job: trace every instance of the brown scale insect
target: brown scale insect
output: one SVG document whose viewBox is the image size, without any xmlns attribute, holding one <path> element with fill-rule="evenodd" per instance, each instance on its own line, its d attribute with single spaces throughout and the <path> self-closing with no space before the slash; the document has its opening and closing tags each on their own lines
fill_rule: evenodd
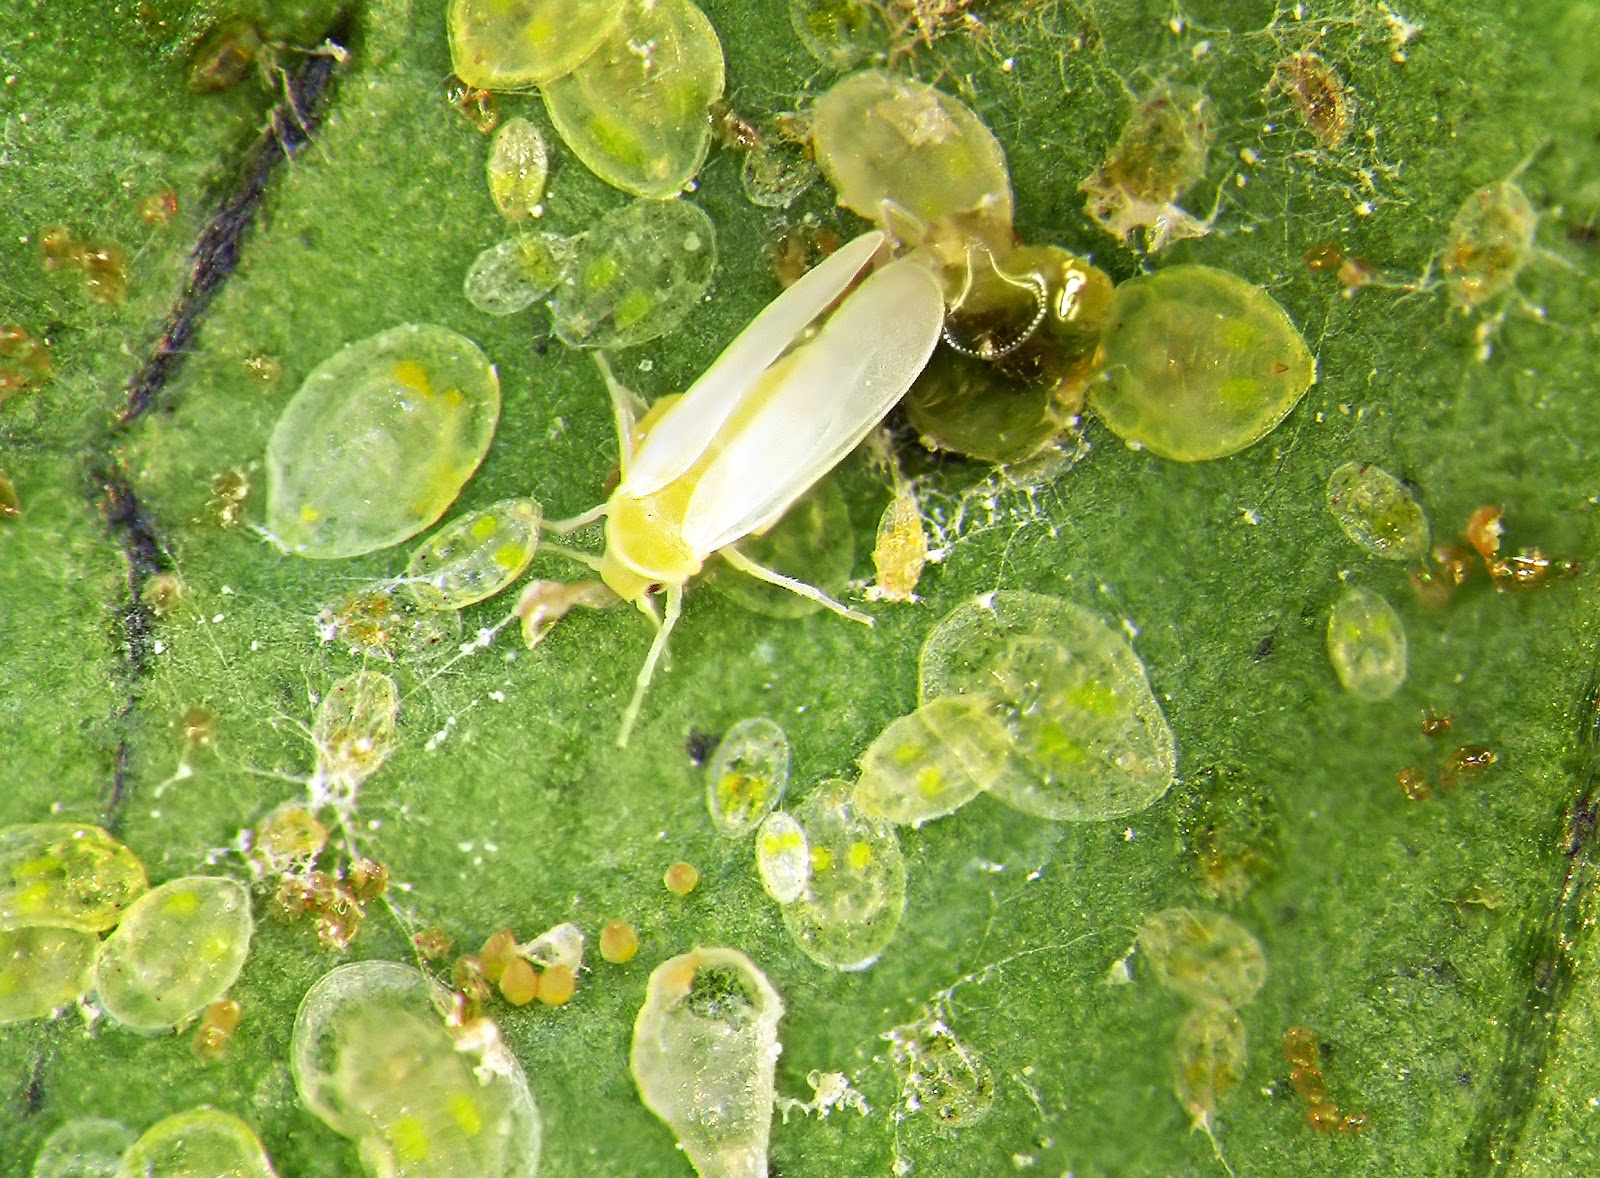
<svg viewBox="0 0 1600 1178">
<path fill-rule="evenodd" d="M 1304 256 L 1304 263 L 1308 270 L 1319 273 L 1337 270 L 1344 261 L 1343 253 L 1334 242 L 1323 242 L 1308 249 Z"/>
<path fill-rule="evenodd" d="M 4 404 L 11 396 L 37 388 L 51 377 L 53 369 L 49 342 L 32 336 L 23 328 L 14 324 L 0 324 L 0 405 Z M 0 517 L 5 514 L 0 508 Z"/>
<path fill-rule="evenodd" d="M 1431 737 L 1449 732 L 1454 722 L 1454 714 L 1447 712 L 1438 712 L 1428 708 L 1423 714 L 1420 729 L 1423 735 Z"/>
<path fill-rule="evenodd" d="M 798 226 L 786 228 L 772 245 L 772 253 L 774 271 L 781 285 L 786 288 L 792 285 L 819 262 L 837 250 L 842 243 L 842 239 L 831 227 L 803 224 Z"/>
<path fill-rule="evenodd" d="M 229 468 L 214 475 L 210 481 L 210 496 L 206 505 L 206 517 L 217 526 L 224 529 L 234 528 L 242 521 L 244 506 L 250 492 L 250 485 L 247 475 L 239 468 Z"/>
<path fill-rule="evenodd" d="M 167 225 L 179 211 L 178 195 L 174 190 L 166 189 L 146 197 L 140 201 L 138 208 L 141 220 L 149 226 Z"/>
<path fill-rule="evenodd" d="M 210 747 L 216 739 L 218 723 L 215 714 L 204 706 L 196 705 L 184 711 L 179 720 L 180 732 L 185 743 L 191 746 Z"/>
<path fill-rule="evenodd" d="M 244 360 L 243 365 L 246 373 L 252 378 L 262 384 L 271 384 L 278 380 L 282 373 L 281 363 L 274 357 L 259 353 Z"/>
<path fill-rule="evenodd" d="M 360 903 L 367 903 L 381 898 L 386 893 L 389 877 L 389 872 L 386 866 L 373 860 L 362 858 L 353 862 L 347 873 L 347 883 L 352 893 Z"/>
<path fill-rule="evenodd" d="M 40 240 L 41 259 L 46 272 L 54 272 L 68 268 L 78 269 L 83 276 L 86 295 L 93 301 L 105 304 L 119 303 L 127 297 L 129 278 L 126 250 L 114 243 L 100 243 L 79 239 L 65 227 L 54 227 L 44 231 Z"/>
<path fill-rule="evenodd" d="M 1516 591 L 1542 588 L 1552 579 L 1566 579 L 1577 575 L 1579 567 L 1575 562 L 1548 557 L 1540 548 L 1521 548 L 1511 556 L 1486 562 L 1487 571 L 1498 591 Z"/>
<path fill-rule="evenodd" d="M 1307 128 L 1324 148 L 1340 147 L 1348 138 L 1354 122 L 1354 103 L 1347 86 L 1336 70 L 1323 58 L 1313 52 L 1298 52 L 1279 63 L 1274 70 L 1268 89 L 1286 95 L 1295 106 Z"/>
<path fill-rule="evenodd" d="M 1451 753 L 1441 773 L 1441 787 L 1446 790 L 1452 789 L 1465 777 L 1473 777 L 1481 773 L 1497 762 L 1498 756 L 1492 749 L 1481 745 L 1462 745 Z"/>
<path fill-rule="evenodd" d="M 493 131 L 499 122 L 499 112 L 494 94 L 488 91 L 471 87 L 452 74 L 445 83 L 445 98 L 479 133 L 487 135 Z"/>
<path fill-rule="evenodd" d="M 449 955 L 453 947 L 453 940 L 445 930 L 436 926 L 430 926 L 415 933 L 412 938 L 413 944 L 419 955 L 425 960 L 434 961 L 440 960 Z"/>
<path fill-rule="evenodd" d="M 14 486 L 4 475 L 0 473 L 0 521 L 8 521 L 20 517 L 21 511 L 21 502 Z"/>
<path fill-rule="evenodd" d="M 1285 1059 L 1292 1065 L 1291 1084 L 1295 1092 L 1307 1105 L 1305 1115 L 1308 1126 L 1320 1133 L 1361 1133 L 1371 1126 L 1370 1115 L 1363 1112 L 1341 1114 L 1336 1104 L 1328 1098 L 1320 1051 L 1314 1032 L 1304 1026 L 1295 1026 L 1285 1032 L 1282 1048 Z"/>
<path fill-rule="evenodd" d="M 760 146 L 763 140 L 760 131 L 756 125 L 733 109 L 725 100 L 719 100 L 710 108 L 714 129 L 722 145 L 729 150 L 739 152 L 748 152 Z"/>
<path fill-rule="evenodd" d="M 1419 767 L 1408 766 L 1398 771 L 1397 784 L 1408 799 L 1414 801 L 1425 801 L 1432 797 L 1432 788 L 1425 774 Z"/>
<path fill-rule="evenodd" d="M 259 30 L 245 18 L 232 18 L 222 22 L 206 33 L 197 44 L 192 56 L 188 82 L 190 90 L 196 93 L 212 93 L 235 86 L 255 71 L 269 49 Z"/>
<path fill-rule="evenodd" d="M 240 1021 L 242 1011 L 239 1002 L 230 998 L 223 998 L 211 1004 L 205 1011 L 192 1041 L 192 1052 L 203 1063 L 215 1062 L 225 1054 Z"/>
<path fill-rule="evenodd" d="M 1462 535 L 1483 560 L 1489 560 L 1498 552 L 1504 530 L 1502 509 L 1492 505 L 1484 505 L 1476 509 L 1469 518 Z"/>
</svg>

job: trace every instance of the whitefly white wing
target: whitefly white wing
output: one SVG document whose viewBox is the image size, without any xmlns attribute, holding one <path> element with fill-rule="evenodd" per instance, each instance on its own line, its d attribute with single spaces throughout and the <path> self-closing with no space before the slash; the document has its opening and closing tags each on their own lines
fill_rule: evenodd
<svg viewBox="0 0 1600 1178">
<path fill-rule="evenodd" d="M 938 340 L 944 314 L 943 292 L 927 267 L 910 258 L 895 261 L 872 275 L 841 304 L 814 337 L 785 360 L 777 383 L 760 390 L 763 402 L 737 421 L 737 437 L 730 437 L 697 481 L 686 515 L 682 536 L 691 549 L 705 556 L 772 522 L 845 457 L 894 406 L 923 369 Z"/>
<path fill-rule="evenodd" d="M 795 343 L 796 338 L 851 285 L 885 240 L 884 233 L 874 230 L 857 237 L 820 263 L 765 307 L 657 423 L 634 455 L 621 491 L 640 498 L 657 490 L 679 477 L 694 464 L 771 364 Z"/>
</svg>

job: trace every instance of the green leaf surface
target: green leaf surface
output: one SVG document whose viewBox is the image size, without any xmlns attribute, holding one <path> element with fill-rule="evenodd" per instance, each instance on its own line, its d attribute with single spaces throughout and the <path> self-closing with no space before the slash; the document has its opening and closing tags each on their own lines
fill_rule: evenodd
<svg viewBox="0 0 1600 1178">
<path fill-rule="evenodd" d="M 897 56 L 896 65 L 967 99 L 995 131 L 1010 158 L 1021 237 L 1089 253 L 1118 280 L 1176 261 L 1219 266 L 1268 288 L 1317 353 L 1320 380 L 1276 432 L 1231 459 L 1179 465 L 1127 448 L 1091 418 L 1083 457 L 1033 486 L 1004 486 L 983 465 L 904 452 L 945 551 L 909 605 L 878 605 L 872 631 L 825 613 L 779 620 L 744 611 L 730 594 L 694 591 L 629 749 L 613 738 L 651 631 L 633 610 L 575 611 L 532 653 L 509 633 L 465 658 L 402 661 L 398 752 L 362 789 L 354 836 L 392 871 L 394 906 L 412 928 L 437 923 L 469 949 L 504 924 L 526 939 L 560 920 L 633 922 L 642 948 L 629 965 L 591 964 L 566 1007 L 494 1008 L 546 1117 L 545 1173 L 646 1176 L 688 1173 L 669 1131 L 639 1103 L 626 1060 L 649 969 L 696 944 L 737 946 L 764 969 L 785 1000 L 778 1091 L 804 1098 L 809 1071 L 845 1071 L 873 1109 L 774 1124 L 771 1160 L 783 1175 L 924 1174 L 1220 1174 L 1221 1166 L 1172 1094 L 1173 1040 L 1186 1009 L 1134 955 L 1131 986 L 1106 984 L 1144 915 L 1174 905 L 1202 908 L 1205 830 L 1271 867 L 1230 913 L 1264 943 L 1269 978 L 1241 1015 L 1250 1037 L 1245 1074 L 1216 1110 L 1217 1142 L 1239 1175 L 1587 1174 L 1600 1147 L 1600 955 L 1594 924 L 1597 791 L 1596 502 L 1600 14 L 1579 0 L 1306 4 L 1213 0 L 1191 4 L 1014 1 L 950 8 L 953 32 Z M 488 141 L 447 102 L 444 4 L 427 1 L 100 4 L 24 0 L 0 22 L 0 318 L 54 341 L 55 378 L 0 407 L 0 467 L 25 507 L 0 538 L 0 821 L 108 820 L 159 881 L 200 871 L 249 877 L 232 846 L 240 830 L 304 790 L 313 699 L 361 664 L 315 634 L 316 605 L 405 566 L 405 546 L 336 563 L 288 558 L 206 507 L 216 473 L 243 470 L 257 523 L 266 435 L 307 372 L 344 344 L 403 322 L 437 322 L 474 338 L 499 367 L 505 406 L 491 453 L 450 514 L 529 494 L 557 519 L 600 501 L 616 454 L 603 386 L 589 358 L 550 340 L 544 311 L 490 320 L 464 300 L 460 282 L 477 252 L 508 235 L 483 181 Z M 917 650 L 931 625 L 971 595 L 999 588 L 1057 594 L 1127 627 L 1177 738 L 1180 783 L 1151 810 L 1116 823 L 1050 824 L 984 799 L 902 838 L 911 876 L 904 924 L 878 964 L 859 974 L 830 973 L 800 954 L 756 879 L 752 845 L 716 836 L 685 740 L 763 714 L 785 726 L 795 755 L 790 801 L 853 764 L 884 726 L 915 707 Z M 259 885 L 257 938 L 236 988 L 244 1021 L 221 1062 L 197 1063 L 186 1034 L 146 1036 L 78 1016 L 0 1028 L 0 1172 L 25 1174 L 44 1136 L 71 1116 L 113 1116 L 136 1130 L 202 1101 L 245 1117 L 284 1176 L 357 1175 L 356 1150 L 298 1105 L 287 1065 L 294 1010 L 316 977 L 348 958 L 410 959 L 405 927 L 376 905 L 347 953 L 321 949 L 307 925 L 273 921 Z M 1470 583 L 1441 611 L 1422 608 L 1399 566 L 1351 545 L 1324 505 L 1327 474 L 1355 459 L 1410 480 L 1444 542 L 1485 502 L 1505 507 L 1509 541 L 1580 562 L 1578 579 L 1518 596 Z M 1145 259 L 1084 218 L 1077 184 L 1104 158 L 1137 94 L 1164 80 L 1202 86 L 1221 117 L 1207 178 L 1184 202 L 1216 230 Z M 736 154 L 715 150 L 692 197 L 716 222 L 722 261 L 708 299 L 678 333 L 613 358 L 620 377 L 650 398 L 681 390 L 777 290 L 770 247 L 804 213 L 850 235 L 859 225 L 819 186 L 782 218 L 743 199 Z M 190 276 L 190 254 L 276 111 L 285 81 L 327 35 L 346 48 L 307 147 L 275 164 L 238 260 L 148 411 L 123 424 L 128 398 Z M 1525 163 L 1539 245 L 1482 360 L 1475 328 L 1424 275 L 1461 200 Z M 730 101 L 748 116 L 796 108 L 831 80 L 797 42 L 781 0 L 705 0 L 727 52 Z M 944 1131 L 903 1107 L 884 1032 L 935 1012 L 993 1073 L 994 1109 L 977 1127 Z M 1392 700 L 1366 704 L 1339 689 L 1323 647 L 1327 612 L 1347 583 L 1383 593 L 1407 624 L 1411 673 Z M 1355 92 L 1356 128 L 1344 147 L 1322 149 L 1270 81 L 1277 61 L 1309 49 L 1336 65 Z M 261 74 L 215 95 L 188 92 L 188 45 L 220 18 L 242 12 L 281 46 Z M 38 260 L 41 231 L 57 224 L 128 249 L 130 297 L 105 307 Z M 1331 1100 L 1373 1116 L 1365 1135 L 1313 1133 L 1279 1045 L 1294 1024 L 1317 1032 Z M 541 230 L 579 232 L 624 201 L 557 146 Z M 1493 769 L 1420 803 L 1394 784 L 1407 764 L 1430 771 L 1461 742 L 1495 749 Z M 859 455 L 839 469 L 863 581 L 887 485 Z M 1388 283 L 1353 292 L 1302 259 L 1325 241 L 1372 263 Z M 158 569 L 187 585 L 178 610 L 155 618 L 132 595 Z M 216 715 L 215 747 L 185 751 L 178 717 L 198 705 Z M 138 200 L 170 187 L 181 207 L 169 225 L 145 225 Z M 678 858 L 700 868 L 699 890 L 679 899 L 660 880 Z M 535 95 L 501 95 L 498 109 L 549 126 Z M 506 616 L 501 598 L 465 611 L 466 637 Z M 1428 708 L 1454 713 L 1448 739 L 1420 735 Z M 541 554 L 534 575 L 570 579 L 574 566 Z M 264 355 L 281 371 L 263 383 L 245 365 Z"/>
</svg>

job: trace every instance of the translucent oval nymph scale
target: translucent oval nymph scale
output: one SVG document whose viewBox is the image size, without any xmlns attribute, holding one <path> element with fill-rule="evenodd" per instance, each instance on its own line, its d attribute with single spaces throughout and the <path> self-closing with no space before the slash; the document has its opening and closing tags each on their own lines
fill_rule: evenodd
<svg viewBox="0 0 1600 1178">
<path fill-rule="evenodd" d="M 46 1017 L 84 996 L 93 985 L 96 954 L 100 943 L 94 934 L 71 928 L 32 927 L 0 931 L 0 1025 Z"/>
<path fill-rule="evenodd" d="M 949 695 L 936 698 L 886 727 L 861 757 L 861 774 L 851 796 L 861 812 L 899 824 L 916 825 L 954 812 L 986 789 L 1005 768 L 1012 745 L 1011 735 L 996 715 L 996 701 L 977 695 Z"/>
<path fill-rule="evenodd" d="M 1258 939 L 1238 922 L 1222 914 L 1185 908 L 1170 908 L 1147 917 L 1138 931 L 1138 947 L 1145 955 L 1159 983 L 1194 1003 L 1220 1005 L 1236 1009 L 1250 1002 L 1265 982 L 1267 970 L 1264 952 Z"/>
<path fill-rule="evenodd" d="M 624 0 L 451 0 L 448 17 L 451 58 L 455 74 L 469 86 L 486 90 L 520 89 L 547 82 L 570 72 L 598 48 L 617 25 L 623 13 Z"/>
<path fill-rule="evenodd" d="M 541 88 L 546 108 L 559 135 L 585 165 L 605 182 L 637 196 L 664 200 L 684 190 L 703 164 L 712 138 L 711 105 L 723 95 L 725 77 L 722 46 L 711 23 L 691 0 L 625 0 L 621 20 L 584 62 Z"/>
<path fill-rule="evenodd" d="M 486 248 L 475 258 L 463 282 L 463 294 L 476 309 L 490 315 L 505 316 L 524 310 L 547 296 L 557 285 L 571 260 L 575 247 L 573 240 L 550 233 L 522 233 Z"/>
<path fill-rule="evenodd" d="M 965 242 L 976 238 L 1001 251 L 1010 245 L 1013 204 L 1008 169 L 1002 148 L 982 120 L 961 101 L 926 84 L 876 69 L 847 76 L 823 95 L 814 106 L 812 129 L 818 164 L 838 193 L 839 203 L 883 228 L 908 248 L 927 243 L 950 248 L 957 259 Z"/>
<path fill-rule="evenodd" d="M 1539 217 L 1526 193 L 1514 179 L 1505 179 L 1476 190 L 1461 204 L 1451 222 L 1441 260 L 1444 282 L 1453 302 L 1464 310 L 1473 311 L 1510 290 L 1533 252 Z"/>
<path fill-rule="evenodd" d="M 730 948 L 704 948 L 667 960 L 652 972 L 634 1030 L 629 1064 L 643 1103 L 670 1127 L 700 1178 L 768 1178 L 767 1152 L 776 1093 L 774 1078 L 780 1047 L 776 1028 L 785 1008 L 766 975 L 743 954 Z"/>
<path fill-rule="evenodd" d="M 336 1132 L 357 1144 L 370 1174 L 406 1178 L 469 1174 L 476 1178 L 534 1178 L 539 1168 L 543 1124 L 522 1068 L 486 1019 L 471 1040 L 447 1026 L 443 1011 L 448 996 L 420 970 L 393 962 L 371 961 L 337 967 L 318 980 L 304 998 L 294 1021 L 289 1058 L 295 1086 L 306 1108 Z"/>
<path fill-rule="evenodd" d="M 787 735 L 777 723 L 764 717 L 754 717 L 737 722 L 722 738 L 706 770 L 707 807 L 718 833 L 730 838 L 741 838 L 754 832 L 782 800 L 789 779 L 790 751 Z"/>
<path fill-rule="evenodd" d="M 1393 606 L 1378 593 L 1356 586 L 1347 590 L 1335 604 L 1330 613 L 1327 630 L 1327 646 L 1331 663 L 1342 686 L 1352 694 L 1369 701 L 1384 700 L 1395 694 L 1403 684 L 1407 673 L 1407 641 L 1403 623 Z"/>
<path fill-rule="evenodd" d="M 71 823 L 37 823 L 0 827 L 0 930 L 46 925 L 98 933 L 114 926 L 130 904 L 148 889 L 145 868 L 130 850 L 100 827 Z"/>
<path fill-rule="evenodd" d="M 810 868 L 806 885 L 797 899 L 781 908 L 785 925 L 802 951 L 819 964 L 846 971 L 865 969 L 878 959 L 898 928 L 905 906 L 907 867 L 892 825 L 861 813 L 851 800 L 849 787 L 843 781 L 822 782 L 792 813 L 806 835 Z"/>
<path fill-rule="evenodd" d="M 267 446 L 267 529 L 290 553 L 319 560 L 355 556 L 401 542 L 435 522 L 453 502 L 486 453 L 499 416 L 500 394 L 496 370 L 473 342 L 442 326 L 409 324 L 346 346 L 312 371 L 276 423 Z"/>
<path fill-rule="evenodd" d="M 543 136 L 533 122 L 521 117 L 514 117 L 501 124 L 491 140 L 489 157 L 486 168 L 488 187 L 494 203 L 503 216 L 515 223 L 538 214 L 549 171 L 549 155 Z"/>
<path fill-rule="evenodd" d="M 810 879 L 810 847 L 805 830 L 795 818 L 787 812 L 779 810 L 768 815 L 758 830 L 756 860 L 759 875 L 764 891 L 780 904 L 791 904 L 803 894 Z"/>
<path fill-rule="evenodd" d="M 115 1171 L 118 1178 L 276 1178 L 276 1173 L 258 1137 L 244 1121 L 230 1113 L 203 1105 L 160 1120 L 134 1142 Z"/>
<path fill-rule="evenodd" d="M 1336 468 L 1329 477 L 1326 490 L 1329 511 L 1348 538 L 1371 554 L 1393 560 L 1406 561 L 1422 558 L 1428 548 L 1430 529 L 1427 517 L 1410 488 L 1400 480 L 1374 464 L 1347 462 Z"/>
<path fill-rule="evenodd" d="M 1114 434 L 1163 458 L 1186 462 L 1222 458 L 1248 447 L 1271 432 L 1297 404 L 1316 379 L 1316 361 L 1284 309 L 1263 290 L 1234 275 L 1201 265 L 1179 265 L 1129 280 L 1117 287 L 1101 342 L 1101 378 L 1090 386 L 1089 405 Z"/>
<path fill-rule="evenodd" d="M 572 347 L 610 349 L 636 346 L 671 332 L 688 319 L 703 299 L 718 262 L 715 226 L 705 212 L 685 200 L 638 200 L 608 215 L 571 243 L 573 250 L 549 303 L 556 336 Z"/>
<path fill-rule="evenodd" d="M 542 512 L 539 504 L 530 498 L 506 499 L 458 518 L 413 551 L 406 568 L 406 586 L 413 599 L 425 609 L 458 610 L 501 592 L 526 570 L 537 549 Z"/>
<path fill-rule="evenodd" d="M 247 957 L 254 927 L 248 890 L 236 881 L 220 877 L 192 876 L 171 881 L 146 893 L 128 910 L 118 928 L 102 943 L 96 966 L 96 986 L 101 1004 L 118 1023 L 139 1029 L 152 1030 L 172 1027 L 199 1013 L 227 992 L 237 978 Z"/>
<path fill-rule="evenodd" d="M 924 707 L 934 700 L 955 694 L 985 701 L 1010 740 L 1002 764 L 985 770 L 988 790 L 1000 800 L 1027 813 L 1054 820 L 1091 821 L 1123 816 L 1145 809 L 1166 793 L 1175 779 L 1176 755 L 1173 736 L 1129 639 L 1089 611 L 1069 601 L 1037 594 L 1004 591 L 981 595 L 950 612 L 929 634 L 921 655 L 921 693 Z"/>
</svg>

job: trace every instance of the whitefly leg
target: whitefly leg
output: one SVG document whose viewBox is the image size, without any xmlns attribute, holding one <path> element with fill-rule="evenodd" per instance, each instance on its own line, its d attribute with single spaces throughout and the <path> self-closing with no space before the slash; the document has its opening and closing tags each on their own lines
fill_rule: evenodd
<svg viewBox="0 0 1600 1178">
<path fill-rule="evenodd" d="M 561 556 L 580 564 L 596 572 L 600 570 L 602 563 L 601 558 L 597 555 L 564 545 L 544 542 L 541 546 L 541 551 Z"/>
<path fill-rule="evenodd" d="M 733 547 L 721 549 L 721 556 L 735 568 L 755 578 L 780 587 L 820 604 L 843 617 L 870 626 L 875 625 L 875 619 L 868 615 L 852 609 L 837 601 L 818 588 L 785 575 L 751 560 Z"/>
<path fill-rule="evenodd" d="M 556 535 L 568 535 L 596 522 L 607 514 L 608 502 L 603 502 L 594 508 L 576 516 L 561 520 L 545 520 L 540 525 L 540 531 Z"/>
<path fill-rule="evenodd" d="M 617 742 L 618 747 L 626 747 L 633 727 L 641 710 L 644 697 L 660 661 L 665 652 L 670 634 L 681 614 L 682 585 L 668 584 L 665 589 L 665 617 L 659 620 L 657 631 L 644 663 L 637 676 L 633 696 L 624 714 Z M 641 601 L 640 608 L 656 621 L 653 606 Z"/>
</svg>

